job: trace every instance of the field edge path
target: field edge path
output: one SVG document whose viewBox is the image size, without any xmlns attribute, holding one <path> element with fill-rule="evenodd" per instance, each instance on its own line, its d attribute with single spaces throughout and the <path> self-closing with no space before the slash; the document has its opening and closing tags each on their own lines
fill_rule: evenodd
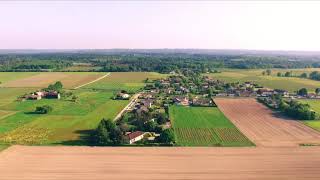
<svg viewBox="0 0 320 180">
<path fill-rule="evenodd" d="M 98 81 L 110 75 L 111 73 L 110 72 L 108 73 L 107 74 L 92 81 L 86 83 L 78 86 L 72 89 L 78 89 L 82 87 L 90 84 Z"/>
</svg>

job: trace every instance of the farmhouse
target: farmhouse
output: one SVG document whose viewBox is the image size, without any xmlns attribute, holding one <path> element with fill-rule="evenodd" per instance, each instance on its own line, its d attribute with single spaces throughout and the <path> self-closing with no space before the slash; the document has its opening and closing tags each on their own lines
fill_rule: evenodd
<svg viewBox="0 0 320 180">
<path fill-rule="evenodd" d="M 208 106 L 212 106 L 213 105 L 212 100 L 204 98 L 194 98 L 192 101 L 192 105 L 195 106 L 206 106 L 204 107 Z"/>
<path fill-rule="evenodd" d="M 274 90 L 268 89 L 259 89 L 257 92 L 258 95 L 265 97 L 270 96 L 274 94 Z"/>
<path fill-rule="evenodd" d="M 145 133 L 141 131 L 134 131 L 136 132 L 131 132 L 126 135 L 125 139 L 128 144 L 132 144 L 143 139 L 144 137 L 144 135 Z"/>
<path fill-rule="evenodd" d="M 43 98 L 54 99 L 60 99 L 60 93 L 56 91 L 38 91 L 33 93 L 29 95 L 27 95 L 23 98 L 25 99 L 34 100 L 39 100 Z"/>
<path fill-rule="evenodd" d="M 284 97 L 289 97 L 289 95 L 290 95 L 288 91 L 280 89 L 275 89 L 274 92 L 274 94 L 278 94 Z"/>
<path fill-rule="evenodd" d="M 173 102 L 178 105 L 188 106 L 189 104 L 189 99 L 185 96 L 177 96 L 173 98 Z"/>
<path fill-rule="evenodd" d="M 116 97 L 116 99 L 119 99 L 126 100 L 130 98 L 130 95 L 126 93 L 118 93 Z"/>
</svg>

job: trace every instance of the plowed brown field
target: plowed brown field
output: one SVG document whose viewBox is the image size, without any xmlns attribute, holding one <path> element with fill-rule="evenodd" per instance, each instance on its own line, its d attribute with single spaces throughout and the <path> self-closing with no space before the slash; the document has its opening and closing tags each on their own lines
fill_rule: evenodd
<svg viewBox="0 0 320 180">
<path fill-rule="evenodd" d="M 157 147 L 151 148 L 145 147 L 141 148 L 137 147 L 69 147 L 34 147 L 14 146 L 0 153 L 0 179 L 7 180 L 120 180 L 139 180 L 164 179 L 215 180 L 315 180 L 320 180 L 320 147 L 297 147 L 275 148 L 187 148 Z"/>
<path fill-rule="evenodd" d="M 306 126 L 298 121 L 281 117 L 276 113 L 269 109 L 264 105 L 259 103 L 253 98 L 249 99 L 238 99 L 216 98 L 215 101 L 219 108 L 240 130 L 244 134 L 258 146 L 296 146 L 300 144 L 309 144 L 320 143 L 320 132 Z"/>
<path fill-rule="evenodd" d="M 98 74 L 90 73 L 72 73 L 52 72 L 44 72 L 46 73 L 42 73 L 32 76 L 7 82 L 8 83 L 1 84 L 1 87 L 31 87 L 40 88 L 47 87 L 48 85 L 57 81 L 61 81 L 63 84 L 65 88 L 73 88 L 81 85 L 95 80 L 101 77 L 106 74 L 102 74 L 96 73 Z"/>
</svg>

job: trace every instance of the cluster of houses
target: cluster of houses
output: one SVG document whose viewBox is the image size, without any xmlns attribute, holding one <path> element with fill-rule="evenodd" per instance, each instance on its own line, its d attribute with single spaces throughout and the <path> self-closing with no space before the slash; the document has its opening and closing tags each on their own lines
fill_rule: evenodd
<svg viewBox="0 0 320 180">
<path fill-rule="evenodd" d="M 43 98 L 50 99 L 60 99 L 60 97 L 61 97 L 59 92 L 55 91 L 37 91 L 26 95 L 21 98 L 22 102 L 24 100 L 39 100 Z"/>
</svg>

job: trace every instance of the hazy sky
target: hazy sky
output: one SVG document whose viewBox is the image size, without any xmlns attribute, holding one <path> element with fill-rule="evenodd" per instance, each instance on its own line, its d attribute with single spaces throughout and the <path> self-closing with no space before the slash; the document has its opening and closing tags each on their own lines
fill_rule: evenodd
<svg viewBox="0 0 320 180">
<path fill-rule="evenodd" d="M 87 48 L 91 49 L 108 48 L 198 48 L 221 49 L 255 49 L 278 50 L 320 50 L 320 2 L 313 1 L 309 2 L 278 2 L 274 1 L 266 2 L 249 1 L 245 2 L 228 2 L 210 1 L 194 2 L 138 1 L 104 2 L 100 1 L 90 2 L 63 1 L 59 2 L 14 2 L 0 2 L 0 49 L 21 48 L 64 49 Z"/>
</svg>

